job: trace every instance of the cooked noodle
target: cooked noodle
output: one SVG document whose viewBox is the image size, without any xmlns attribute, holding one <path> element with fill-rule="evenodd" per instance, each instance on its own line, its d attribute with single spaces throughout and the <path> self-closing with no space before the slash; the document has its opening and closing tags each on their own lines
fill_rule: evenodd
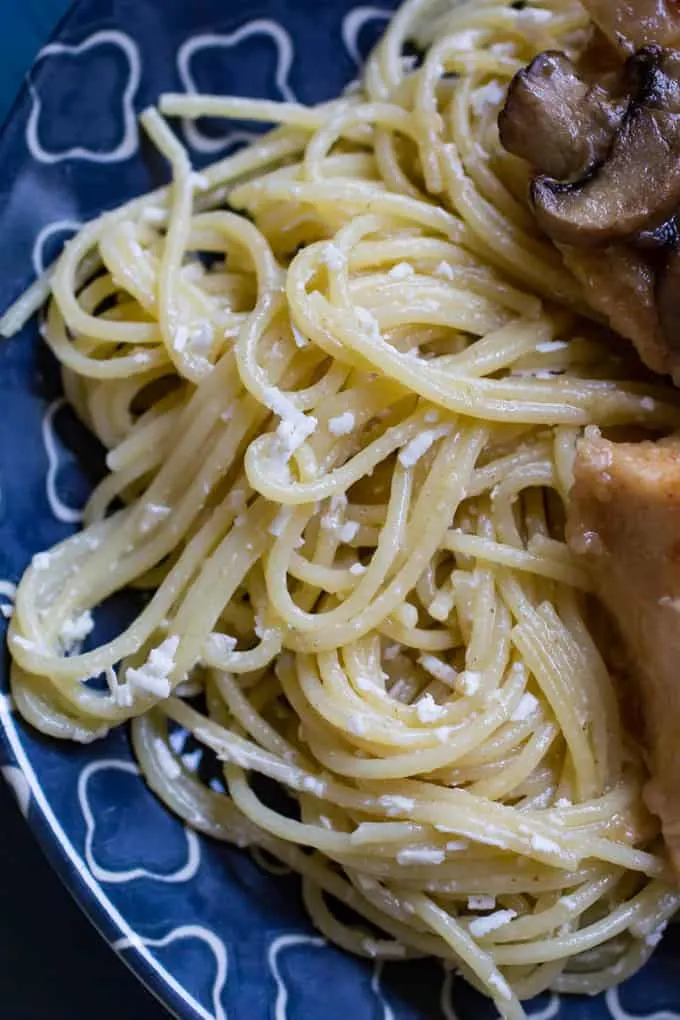
<svg viewBox="0 0 680 1020">
<path fill-rule="evenodd" d="M 381 957 L 432 955 L 453 963 L 511 1019 L 524 1016 L 519 1000 L 547 989 L 592 993 L 624 979 L 645 962 L 677 903 L 654 821 L 642 807 L 642 762 L 622 736 L 613 684 L 588 627 L 588 579 L 564 543 L 562 525 L 575 441 L 584 427 L 634 423 L 662 432 L 678 425 L 680 414 L 667 390 L 622 378 L 626 368 L 583 319 L 579 292 L 554 249 L 538 235 L 523 201 L 524 170 L 497 146 L 496 115 L 509 79 L 539 48 L 577 45 L 586 17 L 561 1 L 519 11 L 493 1 L 464 6 L 409 0 L 399 11 L 367 64 L 362 87 L 320 107 L 205 96 L 167 96 L 141 119 L 172 168 L 172 184 L 93 221 L 69 244 L 52 272 L 45 337 L 63 367 L 67 399 L 108 450 L 108 475 L 91 496 L 83 531 L 33 560 L 19 586 L 10 634 L 13 694 L 21 714 L 45 734 L 86 742 L 131 719 L 135 751 L 150 787 L 182 818 L 213 837 L 262 848 L 299 871 L 312 920 L 327 937 L 355 953 Z M 198 175 L 161 115 L 258 119 L 283 125 Z M 146 589 L 150 598 L 121 635 L 84 653 L 78 645 L 91 629 L 90 611 L 130 585 Z M 202 784 L 171 749 L 168 723 L 182 726 L 221 759 L 228 796 Z M 252 781 L 259 773 L 284 788 L 298 810 L 272 806 Z M 45 295 L 39 288 L 4 317 L 4 332 L 16 330 Z M 336 901 L 349 905 L 369 926 L 338 919 Z M 417 69 L 403 54 L 408 39 L 426 50 Z"/>
</svg>

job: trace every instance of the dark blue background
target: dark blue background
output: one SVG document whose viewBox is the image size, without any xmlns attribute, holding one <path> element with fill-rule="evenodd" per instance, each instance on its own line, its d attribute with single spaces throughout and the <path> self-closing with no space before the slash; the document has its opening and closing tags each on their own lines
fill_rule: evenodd
<svg viewBox="0 0 680 1020">
<path fill-rule="evenodd" d="M 99 937 L 49 867 L 4 784 L 0 783 L 0 1016 L 5 1020 L 97 1020 L 167 1020 L 168 1013 L 146 992 Z M 69 5 L 68 0 L 0 0 L 0 38 L 5 41 L 0 69 L 0 122 L 7 114 L 35 55 Z"/>
</svg>

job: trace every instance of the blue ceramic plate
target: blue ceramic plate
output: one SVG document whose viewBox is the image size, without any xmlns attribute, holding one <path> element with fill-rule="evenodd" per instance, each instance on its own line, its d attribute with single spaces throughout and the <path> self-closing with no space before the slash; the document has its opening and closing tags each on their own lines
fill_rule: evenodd
<svg viewBox="0 0 680 1020">
<path fill-rule="evenodd" d="M 194 836 L 160 806 L 139 779 L 126 734 L 120 731 L 89 747 L 66 746 L 31 733 L 14 712 L 7 692 L 6 654 L 0 684 L 0 765 L 24 813 L 56 870 L 109 943 L 177 1017 L 243 1020 L 490 1020 L 495 1009 L 434 963 L 370 965 L 327 945 L 311 928 L 302 908 L 297 878 L 262 858 Z M 37 59 L 28 84 L 0 138 L 1 189 L 0 308 L 4 308 L 53 257 L 81 222 L 155 184 L 159 168 L 140 147 L 135 114 L 165 90 L 194 89 L 315 102 L 335 95 L 356 73 L 358 63 L 382 30 L 392 5 L 351 7 L 350 0 L 190 0 L 80 0 Z M 15 584 L 33 553 L 61 539 L 77 526 L 86 493 L 103 470 L 103 455 L 62 403 L 57 368 L 41 345 L 35 322 L 0 350 L 0 403 L 4 416 L 0 439 L 0 605 L 11 603 Z M 528 1006 L 531 1017 L 579 1020 L 680 1017 L 680 995 L 672 933 L 643 973 L 603 999 L 567 1001 L 545 995 Z M 185 137 L 199 166 L 241 142 L 244 135 L 208 124 L 188 130 Z M 180 732 L 173 735 L 187 765 L 198 768 L 201 752 Z M 110 628 L 125 611 L 125 599 L 111 608 Z"/>
</svg>

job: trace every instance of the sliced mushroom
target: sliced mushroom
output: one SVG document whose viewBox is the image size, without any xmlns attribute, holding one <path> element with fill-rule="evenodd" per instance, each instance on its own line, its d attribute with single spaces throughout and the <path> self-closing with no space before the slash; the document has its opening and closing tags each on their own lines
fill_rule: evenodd
<svg viewBox="0 0 680 1020">
<path fill-rule="evenodd" d="M 665 339 L 673 352 L 680 355 L 680 251 L 676 247 L 670 254 L 663 271 L 659 274 L 656 293 L 656 301 L 659 318 Z"/>
<path fill-rule="evenodd" d="M 674 0 L 627 0 L 623 3 L 618 0 L 583 0 L 583 5 L 594 22 L 619 50 L 627 55 L 642 47 L 655 44 L 669 48 L 674 48 L 680 44 L 680 15 Z"/>
<path fill-rule="evenodd" d="M 608 157 L 598 170 L 577 183 L 567 183 L 544 176 L 537 177 L 532 184 L 532 197 L 538 222 L 544 231 L 556 241 L 576 245 L 602 245 L 629 238 L 640 231 L 652 229 L 664 223 L 680 203 L 680 90 L 674 73 L 678 73 L 678 56 L 654 49 L 642 52 L 631 64 L 631 75 L 639 79 L 637 92 L 617 133 Z"/>
<path fill-rule="evenodd" d="M 501 142 L 508 151 L 528 161 L 540 173 L 563 180 L 583 175 L 606 156 L 625 111 L 625 102 L 611 99 L 599 85 L 590 86 L 582 81 L 568 57 L 557 51 L 545 51 L 537 56 L 529 66 L 516 74 L 509 88 L 506 101 L 498 121 Z"/>
</svg>

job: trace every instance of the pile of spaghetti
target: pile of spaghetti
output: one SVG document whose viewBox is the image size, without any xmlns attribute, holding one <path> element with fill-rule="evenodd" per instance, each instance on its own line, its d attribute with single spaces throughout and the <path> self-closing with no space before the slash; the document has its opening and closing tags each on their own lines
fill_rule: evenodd
<svg viewBox="0 0 680 1020">
<path fill-rule="evenodd" d="M 496 118 L 509 79 L 538 49 L 578 47 L 586 24 L 582 10 L 558 0 L 524 8 L 483 0 L 464 6 L 410 0 L 397 13 L 366 67 L 361 85 L 320 107 L 198 95 L 166 95 L 142 123 L 172 168 L 172 184 L 89 223 L 66 248 L 53 271 L 4 317 L 10 334 L 50 292 L 44 334 L 62 366 L 67 399 L 108 450 L 108 475 L 91 496 L 84 530 L 32 560 L 19 587 L 10 636 L 13 693 L 22 715 L 46 734 L 86 742 L 131 719 L 134 747 L 148 784 L 182 819 L 213 837 L 261 847 L 300 872 L 310 917 L 327 938 L 356 953 L 386 958 L 432 955 L 454 965 L 511 1020 L 524 1016 L 519 1001 L 545 989 L 593 993 L 624 979 L 646 961 L 677 904 L 653 820 L 641 801 L 644 771 L 638 750 L 623 737 L 612 678 L 596 646 L 586 577 L 564 544 L 563 523 L 575 443 L 586 426 L 636 425 L 659 433 L 679 425 L 679 410 L 668 391 L 633 379 L 635 371 L 584 317 L 578 288 L 524 205 L 526 170 L 498 147 Z M 258 119 L 281 126 L 198 174 L 162 115 Z M 83 652 L 96 606 L 131 585 L 149 592 L 142 610 L 118 638 Z M 222 762 L 226 794 L 203 785 L 172 750 L 168 727 L 180 725 Z M 284 788 L 283 808 L 262 797 L 260 775 Z M 354 924 L 336 915 L 337 901 L 355 910 Z M 420 63 L 404 55 L 409 44 L 421 51 Z"/>
</svg>

